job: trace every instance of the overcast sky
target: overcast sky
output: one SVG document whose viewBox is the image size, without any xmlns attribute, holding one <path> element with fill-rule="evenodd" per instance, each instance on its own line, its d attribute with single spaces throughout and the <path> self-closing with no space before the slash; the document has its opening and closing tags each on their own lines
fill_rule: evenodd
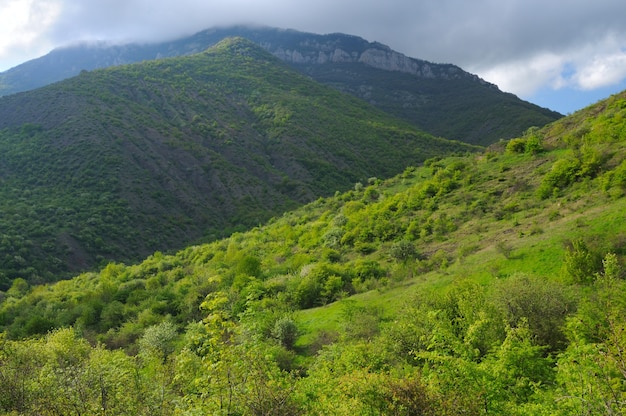
<svg viewBox="0 0 626 416">
<path fill-rule="evenodd" d="M 320 33 L 339 32 L 361 36 L 370 41 L 379 41 L 409 56 L 439 63 L 453 63 L 525 99 L 566 114 L 626 88 L 626 0 L 294 0 L 0 0 L 0 72 L 46 53 L 53 48 L 82 40 L 141 41 L 160 41 L 194 33 L 218 25 L 249 23 Z"/>
</svg>

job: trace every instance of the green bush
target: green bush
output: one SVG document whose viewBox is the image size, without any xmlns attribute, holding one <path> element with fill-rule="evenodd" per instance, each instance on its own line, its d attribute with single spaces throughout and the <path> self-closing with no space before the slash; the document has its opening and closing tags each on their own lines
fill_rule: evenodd
<svg viewBox="0 0 626 416">
<path fill-rule="evenodd" d="M 562 330 L 563 326 L 568 315 L 574 312 L 576 308 L 576 302 L 569 294 L 564 285 L 545 279 L 535 278 L 521 274 L 517 274 L 505 280 L 499 281 L 496 286 L 492 298 L 496 307 L 511 327 L 517 327 L 525 319 L 534 339 L 537 344 L 547 346 L 552 350 L 562 349 L 566 344 L 566 338 Z"/>
<path fill-rule="evenodd" d="M 145 331 L 143 336 L 139 341 L 140 351 L 144 354 L 155 354 L 163 359 L 164 359 L 174 351 L 174 342 L 177 337 L 176 325 L 166 321 L 159 324 L 148 327 Z"/>
<path fill-rule="evenodd" d="M 538 190 L 538 196 L 543 199 L 547 198 L 553 194 L 555 190 L 559 190 L 563 189 L 576 181 L 581 170 L 581 163 L 578 159 L 568 158 L 556 160 L 551 169 L 543 178 Z"/>
<path fill-rule="evenodd" d="M 535 154 L 539 153 L 543 151 L 543 146 L 541 142 L 541 139 L 537 136 L 531 136 L 526 140 L 525 149 L 524 148 L 525 153 Z"/>
<path fill-rule="evenodd" d="M 283 317 L 277 320 L 272 331 L 272 334 L 275 339 L 277 339 L 281 346 L 289 350 L 292 350 L 295 344 L 296 340 L 298 336 L 298 329 L 296 324 L 292 318 L 288 317 Z"/>
<path fill-rule="evenodd" d="M 393 243 L 390 249 L 390 256 L 396 260 L 401 261 L 406 261 L 412 259 L 416 257 L 417 253 L 416 249 L 412 241 L 406 240 L 401 240 Z"/>
<path fill-rule="evenodd" d="M 562 269 L 562 274 L 565 280 L 580 284 L 590 284 L 595 280 L 596 274 L 600 272 L 602 268 L 602 259 L 597 253 L 593 253 L 582 238 L 572 241 L 566 251 Z"/>
<path fill-rule="evenodd" d="M 515 138 L 517 139 L 512 139 L 507 143 L 506 148 L 506 152 L 509 153 L 524 153 L 526 150 L 526 144 L 527 140 L 523 138 Z"/>
</svg>

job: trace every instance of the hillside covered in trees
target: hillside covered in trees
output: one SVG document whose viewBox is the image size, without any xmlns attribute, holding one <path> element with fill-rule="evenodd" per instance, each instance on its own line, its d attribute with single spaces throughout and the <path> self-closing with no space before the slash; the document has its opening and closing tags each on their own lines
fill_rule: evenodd
<svg viewBox="0 0 626 416">
<path fill-rule="evenodd" d="M 16 279 L 0 300 L 0 409 L 7 414 L 104 414 L 381 415 L 532 415 L 623 414 L 626 407 L 626 332 L 625 261 L 626 155 L 626 93 L 622 93 L 556 122 L 480 152 L 430 159 L 387 180 L 371 179 L 270 220 L 267 224 L 208 244 L 191 246 L 173 255 L 155 253 L 135 266 L 112 262 L 99 271 L 54 284 L 31 287 L 25 279 Z"/>
<path fill-rule="evenodd" d="M 0 290 L 6 290 L 17 276 L 36 284 L 58 279 L 114 261 L 138 261 L 157 250 L 174 251 L 199 241 L 210 241 L 259 224 L 276 215 L 317 198 L 349 189 L 355 182 L 374 177 L 389 177 L 402 171 L 404 166 L 416 164 L 436 155 L 472 151 L 477 147 L 433 137 L 358 100 L 310 80 L 251 42 L 240 38 L 226 40 L 204 53 L 88 72 L 45 88 L 0 98 Z"/>
</svg>

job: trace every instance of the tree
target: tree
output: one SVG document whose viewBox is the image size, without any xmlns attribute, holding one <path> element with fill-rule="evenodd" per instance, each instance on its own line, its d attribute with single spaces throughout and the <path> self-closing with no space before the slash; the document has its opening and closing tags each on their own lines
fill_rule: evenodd
<svg viewBox="0 0 626 416">
<path fill-rule="evenodd" d="M 174 351 L 174 343 L 177 337 L 177 333 L 175 325 L 168 321 L 161 322 L 162 323 L 148 327 L 145 331 L 143 336 L 139 341 L 140 352 L 146 355 L 155 354 L 161 359 L 164 360 Z"/>
<path fill-rule="evenodd" d="M 566 346 L 567 341 L 562 329 L 567 317 L 576 311 L 576 302 L 570 293 L 567 286 L 541 278 L 535 278 L 521 274 L 517 274 L 507 279 L 497 282 L 491 298 L 494 304 L 509 326 L 517 327 L 524 321 L 538 344 L 547 346 L 553 351 L 561 350 Z"/>
<path fill-rule="evenodd" d="M 391 257 L 399 261 L 404 262 L 411 259 L 415 258 L 417 254 L 415 247 L 412 241 L 406 240 L 404 239 L 393 243 L 390 249 L 390 253 Z"/>
<path fill-rule="evenodd" d="M 626 298 L 622 295 L 626 289 L 626 282 L 602 275 L 594 284 L 596 291 L 583 301 L 577 313 L 567 321 L 566 330 L 570 343 L 567 349 L 559 356 L 557 370 L 557 397 L 560 409 L 565 414 L 624 414 L 626 410 L 626 358 L 623 353 L 626 349 Z"/>
</svg>

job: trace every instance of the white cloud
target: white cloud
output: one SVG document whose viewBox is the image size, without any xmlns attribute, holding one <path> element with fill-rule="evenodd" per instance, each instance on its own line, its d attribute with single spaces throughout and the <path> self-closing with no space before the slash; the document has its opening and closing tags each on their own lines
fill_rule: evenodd
<svg viewBox="0 0 626 416">
<path fill-rule="evenodd" d="M 485 79 L 498 85 L 502 90 L 512 92 L 525 98 L 532 95 L 539 90 L 548 88 L 554 91 L 565 89 L 588 91 L 610 86 L 617 85 L 626 78 L 626 37 L 621 37 L 610 34 L 603 37 L 591 38 L 582 43 L 561 49 L 553 48 L 551 52 L 539 51 L 531 51 L 525 56 L 514 59 L 510 59 L 494 65 L 472 66 L 466 68 L 476 73 Z"/>
<path fill-rule="evenodd" d="M 562 73 L 566 63 L 566 58 L 553 53 L 543 52 L 533 56 L 518 60 L 514 60 L 490 67 L 484 68 L 469 68 L 469 70 L 476 73 L 484 79 L 497 85 L 504 91 L 511 92 L 521 96 L 527 96 L 539 89 L 547 84 L 556 89 L 561 87 L 564 81 L 562 77 Z"/>
<path fill-rule="evenodd" d="M 35 53 L 42 53 L 50 49 L 51 43 L 43 35 L 47 29 L 56 22 L 61 10 L 61 5 L 59 1 L 51 0 L 5 0 L 0 3 L 0 59 L 6 59 L 10 62 L 17 64 L 22 59 Z"/>
<path fill-rule="evenodd" d="M 597 56 L 587 62 L 572 78 L 572 80 L 578 88 L 585 90 L 591 90 L 616 84 L 626 78 L 626 52 L 612 54 L 614 55 Z"/>
</svg>

